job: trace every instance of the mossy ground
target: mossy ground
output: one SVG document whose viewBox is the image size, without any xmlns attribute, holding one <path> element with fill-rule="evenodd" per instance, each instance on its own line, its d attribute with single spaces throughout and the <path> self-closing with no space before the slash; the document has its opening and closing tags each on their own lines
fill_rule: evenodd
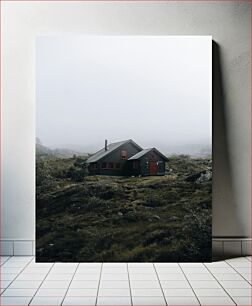
<svg viewBox="0 0 252 306">
<path fill-rule="evenodd" d="M 81 165 L 76 162 L 76 158 L 60 159 L 38 160 L 37 164 L 36 235 L 36 260 L 41 261 L 128 262 L 207 261 L 211 259 L 211 194 L 212 182 L 208 181 L 198 184 L 184 181 L 186 176 L 209 168 L 210 161 L 206 159 L 193 159 L 181 156 L 175 156 L 168 161 L 167 173 L 165 176 L 135 177 L 90 176 L 76 181 L 69 174 L 73 173 L 74 167 Z"/>
</svg>

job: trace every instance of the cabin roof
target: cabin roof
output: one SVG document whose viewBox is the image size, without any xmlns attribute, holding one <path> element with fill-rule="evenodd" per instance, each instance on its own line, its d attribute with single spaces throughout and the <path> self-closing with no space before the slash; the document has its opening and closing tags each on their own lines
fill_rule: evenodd
<svg viewBox="0 0 252 306">
<path fill-rule="evenodd" d="M 153 150 L 165 160 L 167 161 L 168 160 L 166 156 L 165 156 L 159 151 L 155 148 L 147 148 L 149 149 L 144 149 L 136 154 L 134 155 L 130 158 L 127 160 L 136 160 L 142 157 L 148 153 L 149 152 Z"/>
<path fill-rule="evenodd" d="M 141 158 L 143 156 L 152 150 L 154 148 L 147 148 L 149 149 L 144 149 L 141 151 L 137 153 L 127 160 L 132 160 Z"/>
<path fill-rule="evenodd" d="M 87 163 L 97 162 L 97 161 L 106 156 L 112 152 L 117 149 L 121 146 L 130 142 L 136 146 L 139 150 L 141 150 L 143 149 L 132 140 L 131 139 L 127 140 L 126 140 L 118 142 L 108 144 L 107 149 L 106 151 L 104 146 L 101 150 L 100 150 L 95 153 L 86 160 Z"/>
</svg>

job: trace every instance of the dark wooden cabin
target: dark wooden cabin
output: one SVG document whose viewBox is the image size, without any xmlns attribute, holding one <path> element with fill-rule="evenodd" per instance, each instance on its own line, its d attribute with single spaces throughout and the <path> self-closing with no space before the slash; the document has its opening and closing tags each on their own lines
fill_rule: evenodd
<svg viewBox="0 0 252 306">
<path fill-rule="evenodd" d="M 86 163 L 88 164 L 88 169 L 89 175 L 119 175 L 117 176 L 126 175 L 131 175 L 128 173 L 127 160 L 143 149 L 132 140 L 131 139 L 124 141 L 108 144 L 106 139 L 105 144 L 104 148 L 103 148 L 87 159 Z"/>
<path fill-rule="evenodd" d="M 129 140 L 108 144 L 106 139 L 105 142 L 105 146 L 100 150 L 93 155 L 88 158 L 86 162 L 89 175 L 112 175 L 125 176 L 140 175 L 144 176 L 151 175 L 165 175 L 165 163 L 167 159 L 164 155 L 154 148 L 147 149 L 143 149 L 137 144 L 133 140 Z"/>
</svg>

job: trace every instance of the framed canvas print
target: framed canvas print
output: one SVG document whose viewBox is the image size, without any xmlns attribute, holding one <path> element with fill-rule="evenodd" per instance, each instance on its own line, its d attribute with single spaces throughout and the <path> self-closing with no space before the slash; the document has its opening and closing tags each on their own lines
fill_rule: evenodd
<svg viewBox="0 0 252 306">
<path fill-rule="evenodd" d="M 211 206 L 212 190 L 212 38 L 208 36 L 46 36 L 37 38 L 36 45 L 36 262 L 43 262 L 194 262 L 211 261 L 212 219 Z"/>
</svg>

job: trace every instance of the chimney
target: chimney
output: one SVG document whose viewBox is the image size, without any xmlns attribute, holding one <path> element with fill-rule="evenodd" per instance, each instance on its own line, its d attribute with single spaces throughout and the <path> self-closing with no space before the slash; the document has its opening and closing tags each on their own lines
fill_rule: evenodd
<svg viewBox="0 0 252 306">
<path fill-rule="evenodd" d="M 107 138 L 105 141 L 105 151 L 109 150 L 108 149 L 107 142 L 108 144 Z"/>
</svg>

